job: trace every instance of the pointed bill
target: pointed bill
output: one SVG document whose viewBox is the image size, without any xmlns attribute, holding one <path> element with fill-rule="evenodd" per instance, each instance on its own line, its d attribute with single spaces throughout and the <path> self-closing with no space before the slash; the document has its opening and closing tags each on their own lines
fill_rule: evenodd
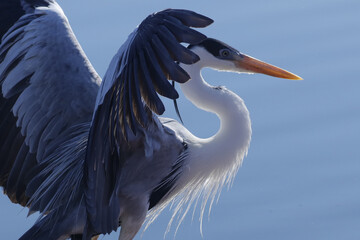
<svg viewBox="0 0 360 240">
<path fill-rule="evenodd" d="M 235 64 L 238 68 L 246 70 L 248 72 L 256 73 L 260 73 L 280 78 L 295 80 L 302 80 L 302 78 L 290 72 L 272 65 L 243 54 L 240 53 L 236 59 L 235 60 Z"/>
</svg>

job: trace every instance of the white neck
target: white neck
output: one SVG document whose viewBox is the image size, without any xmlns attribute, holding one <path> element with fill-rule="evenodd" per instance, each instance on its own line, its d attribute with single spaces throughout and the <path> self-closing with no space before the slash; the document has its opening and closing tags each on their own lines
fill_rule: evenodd
<svg viewBox="0 0 360 240">
<path fill-rule="evenodd" d="M 204 211 L 208 201 L 210 199 L 209 212 L 217 194 L 219 194 L 224 184 L 231 184 L 244 157 L 247 153 L 251 137 L 251 125 L 248 111 L 242 99 L 232 92 L 226 89 L 215 88 L 206 83 L 202 77 L 200 72 L 203 67 L 210 67 L 215 68 L 220 65 L 222 69 L 232 70 L 232 66 L 225 62 L 220 62 L 206 52 L 202 48 L 190 49 L 198 54 L 201 60 L 193 65 L 179 64 L 190 75 L 191 79 L 187 82 L 180 85 L 183 92 L 188 99 L 199 108 L 216 114 L 220 120 L 220 128 L 214 136 L 205 139 L 199 138 L 193 135 L 184 128 L 176 127 L 177 133 L 185 139 L 188 146 L 188 150 L 184 156 L 185 162 L 180 177 L 176 182 L 177 190 L 172 191 L 172 196 L 179 194 L 183 195 L 182 199 L 178 203 L 175 208 L 172 218 L 169 223 L 167 232 L 172 222 L 179 213 L 178 227 L 193 203 L 197 203 L 199 198 L 202 196 L 202 201 L 200 213 L 200 222 L 202 222 Z M 162 211 L 168 202 L 160 206 L 154 213 L 155 218 Z M 166 199 L 170 201 L 172 197 Z"/>
<path fill-rule="evenodd" d="M 180 85 L 183 93 L 191 102 L 199 108 L 209 112 L 215 113 L 220 118 L 220 128 L 216 134 L 209 138 L 203 139 L 195 137 L 197 142 L 193 147 L 191 154 L 194 155 L 189 163 L 189 173 L 192 177 L 209 178 L 216 178 L 216 180 L 224 182 L 232 179 L 235 175 L 239 166 L 240 166 L 249 146 L 251 135 L 251 125 L 249 113 L 242 99 L 234 93 L 224 88 L 215 88 L 205 82 L 201 75 L 201 69 L 208 65 L 202 65 L 205 61 L 200 60 L 198 63 L 190 65 L 181 64 L 182 68 L 187 71 L 191 78 L 187 83 Z M 196 52 L 199 56 L 204 55 Z"/>
</svg>

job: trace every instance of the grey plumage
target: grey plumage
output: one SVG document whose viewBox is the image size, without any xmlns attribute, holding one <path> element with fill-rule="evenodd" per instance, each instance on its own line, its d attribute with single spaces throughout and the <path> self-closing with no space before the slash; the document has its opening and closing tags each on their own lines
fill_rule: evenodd
<svg viewBox="0 0 360 240">
<path fill-rule="evenodd" d="M 16 12 L 19 19 L 14 18 L 0 29 L 3 34 L 0 49 L 0 81 L 1 87 L 0 116 L 0 184 L 11 200 L 29 208 L 31 213 L 39 210 L 43 217 L 20 239 L 35 239 L 64 238 L 80 233 L 86 239 L 101 233 L 109 233 L 118 228 L 120 220 L 123 229 L 133 227 L 127 220 L 132 215 L 144 218 L 148 209 L 155 207 L 172 189 L 172 185 L 180 170 L 184 154 L 187 150 L 185 141 L 160 122 L 155 114 L 162 114 L 165 108 L 157 94 L 173 99 L 178 97 L 176 90 L 167 80 L 171 79 L 181 83 L 188 81 L 189 76 L 175 61 L 191 64 L 199 60 L 198 56 L 179 43 L 196 44 L 207 37 L 189 27 L 204 27 L 212 23 L 211 19 L 190 11 L 169 9 L 149 16 L 135 30 L 115 56 L 100 86 L 101 80 L 82 51 L 60 7 L 53 0 L 23 0 L 18 2 L 7 0 L 0 4 L 1 11 L 11 5 L 11 10 Z M 141 198 L 128 191 L 130 187 L 141 193 Z M 138 175 L 145 179 L 145 184 L 139 186 Z M 158 169 L 153 172 L 146 169 Z"/>
</svg>

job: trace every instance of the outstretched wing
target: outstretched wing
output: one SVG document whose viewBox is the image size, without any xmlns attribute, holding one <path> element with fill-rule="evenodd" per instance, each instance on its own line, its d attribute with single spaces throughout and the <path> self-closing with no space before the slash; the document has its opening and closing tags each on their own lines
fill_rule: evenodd
<svg viewBox="0 0 360 240">
<path fill-rule="evenodd" d="M 187 64 L 193 64 L 200 58 L 180 43 L 196 44 L 207 37 L 189 27 L 205 27 L 213 22 L 211 19 L 188 10 L 167 9 L 149 16 L 135 29 L 113 59 L 101 85 L 97 99 L 95 111 L 89 137 L 86 161 L 86 191 L 88 216 L 92 228 L 101 233 L 110 232 L 118 227 L 119 208 L 117 187 L 121 177 L 121 169 L 132 152 L 143 151 L 143 155 L 150 154 L 147 137 L 156 134 L 157 127 L 154 122 L 153 113 L 162 114 L 165 108 L 158 94 L 171 99 L 178 99 L 178 94 L 174 88 L 169 82 L 170 79 L 181 83 L 188 81 L 189 75 L 175 62 L 181 62 Z"/>
<path fill-rule="evenodd" d="M 2 0 L 0 4 L 1 10 L 1 18 L 5 18 L 5 25 L 1 25 L 0 32 L 6 32 L 2 39 L 0 47 L 0 84 L 1 88 L 0 101 L 0 184 L 11 200 L 25 206 L 28 202 L 30 196 L 40 183 L 32 183 L 32 189 L 27 189 L 31 182 L 42 170 L 44 161 L 60 146 L 66 141 L 69 143 L 70 132 L 78 125 L 91 122 L 97 93 L 100 83 L 100 79 L 89 62 L 78 43 L 61 8 L 52 0 Z M 10 11 L 14 11 L 16 17 L 12 20 L 5 17 L 11 15 Z"/>
</svg>

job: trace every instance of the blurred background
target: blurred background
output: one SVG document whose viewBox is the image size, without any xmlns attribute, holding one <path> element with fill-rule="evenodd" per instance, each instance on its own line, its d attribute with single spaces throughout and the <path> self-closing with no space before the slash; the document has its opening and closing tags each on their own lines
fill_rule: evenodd
<svg viewBox="0 0 360 240">
<path fill-rule="evenodd" d="M 250 150 L 230 190 L 224 189 L 218 202 L 213 208 L 208 221 L 206 216 L 203 225 L 203 240 L 229 239 L 266 240 L 343 239 L 360 239 L 360 25 L 360 1 L 356 0 L 277 0 L 273 1 L 263 0 L 243 1 L 237 0 L 205 1 L 183 0 L 179 1 L 167 0 L 142 1 L 138 0 L 105 0 L 100 2 L 93 0 L 58 0 L 69 20 L 78 39 L 98 73 L 103 76 L 111 59 L 128 35 L 148 14 L 167 8 L 183 8 L 193 10 L 213 18 L 214 24 L 200 31 L 211 37 L 224 41 L 242 52 L 290 71 L 303 77 L 304 81 L 291 81 L 260 75 L 242 75 L 204 70 L 204 78 L 214 85 L 224 85 L 242 97 L 251 113 L 253 134 Z M 7 197 L 0 194 L 0 229 L 1 239 L 17 239 L 33 224 L 37 216 L 26 218 L 27 210 L 10 202 Z M 216 116 L 197 109 L 181 95 L 178 104 L 186 127 L 199 137 L 209 137 L 218 130 L 219 122 Z M 172 212 L 166 209 L 145 233 L 139 233 L 135 239 L 162 239 Z M 175 239 L 201 239 L 198 210 L 192 219 L 191 213 L 187 216 L 176 235 Z M 165 100 L 167 109 L 165 116 L 177 119 L 171 101 Z M 117 239 L 119 231 L 112 234 L 98 239 Z M 174 239 L 175 225 L 165 239 Z"/>
</svg>

